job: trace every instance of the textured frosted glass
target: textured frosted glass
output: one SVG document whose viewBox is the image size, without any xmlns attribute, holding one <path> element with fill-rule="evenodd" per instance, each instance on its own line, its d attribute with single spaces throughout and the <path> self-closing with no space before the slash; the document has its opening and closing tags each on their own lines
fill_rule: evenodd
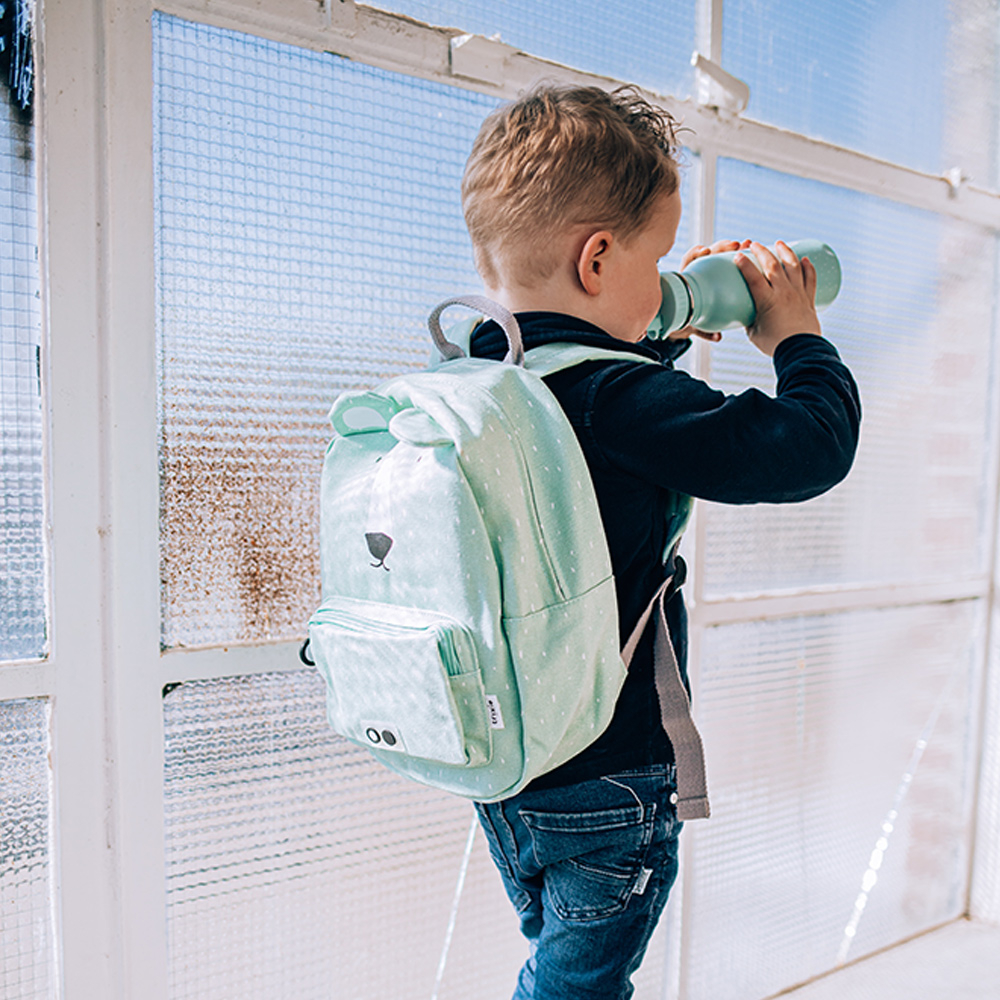
<svg viewBox="0 0 1000 1000">
<path fill-rule="evenodd" d="M 473 94 L 284 45 L 158 15 L 154 19 L 157 228 L 161 415 L 163 643 L 168 646 L 286 637 L 300 634 L 318 599 L 318 476 L 329 428 L 324 415 L 337 394 L 425 364 L 430 354 L 425 316 L 440 298 L 480 288 L 460 214 L 459 181 L 472 139 L 493 102 Z"/>
<path fill-rule="evenodd" d="M 708 508 L 705 589 L 711 597 L 824 584 L 939 581 L 987 570 L 989 423 L 996 239 L 988 231 L 864 195 L 725 159 L 719 163 L 716 234 L 754 237 L 765 243 L 814 235 L 827 240 L 840 255 L 844 274 L 841 296 L 821 317 L 824 329 L 858 379 L 864 416 L 858 457 L 848 480 L 824 496 L 801 505 Z M 771 362 L 749 345 L 741 331 L 730 331 L 712 351 L 712 383 L 734 392 L 752 384 L 774 391 Z"/>
<path fill-rule="evenodd" d="M 697 242 L 697 222 L 696 197 L 700 182 L 701 161 L 699 157 L 684 149 L 681 153 L 680 182 L 679 191 L 682 203 L 682 212 L 673 247 L 669 253 L 658 262 L 659 271 L 679 270 L 683 256 L 689 248 Z"/>
<path fill-rule="evenodd" d="M 611 6 L 596 0 L 512 0 L 499 3 L 486 0 L 377 0 L 371 5 L 402 13 L 437 26 L 452 27 L 489 37 L 499 34 L 503 42 L 539 57 L 578 69 L 641 85 L 660 93 L 688 96 L 691 86 L 690 58 L 695 46 L 696 5 L 688 0 L 636 0 Z"/>
<path fill-rule="evenodd" d="M 4 484 L 0 506 L 0 660 L 37 657 L 44 653 L 46 640 L 42 427 L 38 353 L 40 340 L 38 292 L 37 225 L 34 150 L 34 129 L 9 108 L 6 80 L 0 81 L 0 480 Z"/>
<path fill-rule="evenodd" d="M 1000 926 L 1000 607 L 994 602 L 991 644 L 988 666 L 989 675 L 986 690 L 986 704 L 983 717 L 981 770 L 977 804 L 977 824 L 970 907 L 971 916 Z"/>
<path fill-rule="evenodd" d="M 165 794 L 170 996 L 173 1000 L 330 1000 L 424 1000 L 433 995 L 473 810 L 468 802 L 395 776 L 365 753 L 332 734 L 325 722 L 322 681 L 314 671 L 187 683 L 165 696 Z M 440 1000 L 500 1000 L 509 996 L 527 948 L 478 828 L 438 994 Z M 664 944 L 660 936 L 638 976 L 637 1000 L 659 1000 Z"/>
<path fill-rule="evenodd" d="M 170 993 L 171 998 L 321 1000 L 331 997 L 427 1000 L 434 986 L 473 810 L 468 803 L 399 778 L 329 731 L 324 718 L 322 681 L 312 671 L 183 685 L 165 697 L 166 755 L 165 777 Z M 515 919 L 478 832 L 439 996 L 462 1000 L 472 996 L 502 996 L 524 956 Z"/>
<path fill-rule="evenodd" d="M 49 712 L 46 700 L 0 701 L 0 996 L 8 1000 L 55 1000 L 57 993 L 50 831 L 51 822 Z"/>
<path fill-rule="evenodd" d="M 713 818 L 684 832 L 692 858 L 686 925 L 688 997 L 765 997 L 834 967 L 839 958 L 854 959 L 960 915 L 965 907 L 971 806 L 977 755 L 973 740 L 985 617 L 979 601 L 719 626 L 705 632 L 697 703 L 713 805 Z"/>
<path fill-rule="evenodd" d="M 851 0 L 835 4 L 822 0 L 727 0 L 723 5 L 723 66 L 750 85 L 751 99 L 745 115 L 934 173 L 959 165 L 981 185 L 995 186 L 996 54 L 997 12 L 994 0 Z"/>
</svg>

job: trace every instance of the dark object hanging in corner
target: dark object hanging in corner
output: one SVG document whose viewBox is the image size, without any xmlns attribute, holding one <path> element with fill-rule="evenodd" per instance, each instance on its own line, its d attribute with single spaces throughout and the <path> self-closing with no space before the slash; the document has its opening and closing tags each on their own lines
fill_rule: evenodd
<svg viewBox="0 0 1000 1000">
<path fill-rule="evenodd" d="M 34 70 L 32 36 L 36 0 L 0 0 L 0 72 L 8 86 L 12 103 L 25 117 L 30 117 L 34 93 Z"/>
</svg>

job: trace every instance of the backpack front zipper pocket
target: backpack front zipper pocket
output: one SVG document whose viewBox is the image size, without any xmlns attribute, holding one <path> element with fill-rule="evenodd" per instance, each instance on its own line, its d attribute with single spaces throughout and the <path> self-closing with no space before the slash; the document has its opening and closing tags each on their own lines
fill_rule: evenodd
<svg viewBox="0 0 1000 1000">
<path fill-rule="evenodd" d="M 458 621 L 434 612 L 333 596 L 319 608 L 309 624 L 310 643 L 317 666 L 326 680 L 329 722 L 336 732 L 373 750 L 398 752 L 450 765 L 477 766 L 488 762 L 492 753 L 486 696 L 476 651 L 469 630 Z"/>
</svg>

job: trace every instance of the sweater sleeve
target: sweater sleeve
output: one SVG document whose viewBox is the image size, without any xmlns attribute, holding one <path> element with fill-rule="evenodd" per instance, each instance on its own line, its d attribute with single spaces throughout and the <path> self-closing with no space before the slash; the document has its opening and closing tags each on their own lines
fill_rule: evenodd
<svg viewBox="0 0 1000 1000">
<path fill-rule="evenodd" d="M 848 475 L 857 446 L 861 411 L 856 383 L 832 344 L 824 338 L 804 333 L 781 342 L 773 358 L 778 386 L 773 397 L 754 388 L 729 396 L 680 371 L 639 363 L 606 366 L 590 385 L 588 405 L 584 409 L 584 429 L 602 460 L 621 471 L 645 481 L 702 499 L 735 504 L 802 501 L 825 492 Z"/>
</svg>

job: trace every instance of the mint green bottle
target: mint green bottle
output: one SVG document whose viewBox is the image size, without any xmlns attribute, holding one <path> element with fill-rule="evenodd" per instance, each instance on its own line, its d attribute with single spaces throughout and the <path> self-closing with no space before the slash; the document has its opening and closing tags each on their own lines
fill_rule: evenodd
<svg viewBox="0 0 1000 1000">
<path fill-rule="evenodd" d="M 689 325 L 705 331 L 716 331 L 752 325 L 757 314 L 748 286 L 734 261 L 735 251 L 708 255 L 694 261 L 682 272 L 668 272 L 660 275 L 662 298 L 661 307 L 648 332 L 653 339 L 664 339 L 672 332 Z M 841 287 L 841 269 L 837 256 L 827 244 L 815 239 L 807 239 L 788 244 L 799 258 L 808 257 L 817 273 L 816 308 L 823 309 L 835 299 Z M 744 250 L 744 255 L 754 262 L 753 253 Z"/>
</svg>

